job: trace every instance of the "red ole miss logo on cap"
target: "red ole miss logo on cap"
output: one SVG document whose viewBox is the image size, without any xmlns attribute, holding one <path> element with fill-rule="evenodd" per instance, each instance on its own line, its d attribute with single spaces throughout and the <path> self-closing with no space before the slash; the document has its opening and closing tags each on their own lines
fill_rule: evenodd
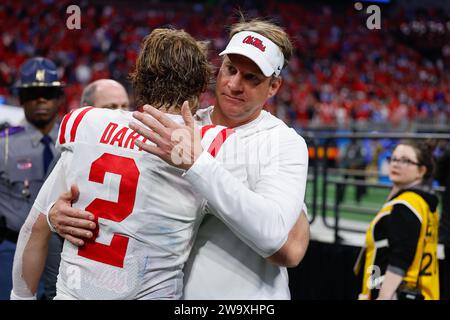
<svg viewBox="0 0 450 320">
<path fill-rule="evenodd" d="M 265 48 L 266 48 L 263 44 L 261 40 L 255 37 L 248 35 L 243 41 L 243 43 L 250 44 L 254 46 L 263 52 L 265 52 Z"/>
</svg>

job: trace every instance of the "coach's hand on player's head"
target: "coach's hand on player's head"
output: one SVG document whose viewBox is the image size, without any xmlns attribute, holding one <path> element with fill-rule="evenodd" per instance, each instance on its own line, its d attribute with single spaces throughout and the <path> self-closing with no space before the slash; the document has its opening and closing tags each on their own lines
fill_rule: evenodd
<svg viewBox="0 0 450 320">
<path fill-rule="evenodd" d="M 190 110 L 188 102 L 186 101 L 182 104 L 181 113 L 185 124 L 180 124 L 171 119 L 168 115 L 151 106 L 147 105 L 143 106 L 144 112 L 134 112 L 133 117 L 142 123 L 130 122 L 130 128 L 146 138 L 155 144 L 149 144 L 135 139 L 135 145 L 144 150 L 159 157 L 168 163 L 184 170 L 188 170 L 202 153 L 201 139 L 200 132 L 196 125 Z"/>
<path fill-rule="evenodd" d="M 79 191 L 77 185 L 72 185 L 70 191 L 62 194 L 60 196 L 48 213 L 50 223 L 58 234 L 76 246 L 83 246 L 85 239 L 90 239 L 93 235 L 93 231 L 96 227 L 96 224 L 93 220 L 95 219 L 94 215 L 86 211 L 85 211 L 71 207 L 73 202 L 77 201 L 79 195 Z"/>
</svg>

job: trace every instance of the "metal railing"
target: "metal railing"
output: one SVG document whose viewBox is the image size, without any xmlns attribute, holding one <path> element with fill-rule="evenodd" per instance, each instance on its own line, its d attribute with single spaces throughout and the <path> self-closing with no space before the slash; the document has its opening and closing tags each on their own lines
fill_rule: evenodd
<svg viewBox="0 0 450 320">
<path fill-rule="evenodd" d="M 312 203 L 307 205 L 311 224 L 315 221 L 319 214 L 325 227 L 334 230 L 334 239 L 336 244 L 340 242 L 339 232 L 343 231 L 361 233 L 365 233 L 366 231 L 340 225 L 341 215 L 343 210 L 357 214 L 373 216 L 378 210 L 359 207 L 353 207 L 340 204 L 338 200 L 338 189 L 340 185 L 349 186 L 364 186 L 368 188 L 390 189 L 393 186 L 389 183 L 359 181 L 354 179 L 330 178 L 330 174 L 337 175 L 354 175 L 362 174 L 368 177 L 380 174 L 375 173 L 373 174 L 360 170 L 338 169 L 329 167 L 329 162 L 328 151 L 332 142 L 338 139 L 360 140 L 365 139 L 375 140 L 382 139 L 403 140 L 401 139 L 416 140 L 428 140 L 430 139 L 450 141 L 450 134 L 420 133 L 364 133 L 360 132 L 354 133 L 332 133 L 302 132 L 301 135 L 306 141 L 309 147 L 314 148 L 314 161 L 310 161 L 308 181 L 312 187 Z M 328 193 L 327 186 L 331 183 L 336 189 L 335 198 L 332 204 L 328 203 Z M 327 218 L 327 210 L 333 210 L 334 224 L 330 224 Z M 318 154 L 319 148 L 323 148 L 323 157 L 319 159 Z M 436 187 L 434 190 L 440 193 L 446 190 L 442 187 Z M 320 202 L 319 201 L 319 183 L 322 183 Z M 384 203 L 380 203 L 380 208 L 383 204 Z"/>
</svg>

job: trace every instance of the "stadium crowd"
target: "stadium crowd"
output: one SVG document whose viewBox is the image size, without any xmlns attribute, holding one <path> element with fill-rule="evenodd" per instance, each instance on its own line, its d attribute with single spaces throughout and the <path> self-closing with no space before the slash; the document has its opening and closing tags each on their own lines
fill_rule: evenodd
<svg viewBox="0 0 450 320">
<path fill-rule="evenodd" d="M 364 11 L 357 11 L 350 2 L 343 6 L 292 3 L 284 1 L 266 1 L 260 10 L 257 3 L 252 3 L 251 15 L 272 18 L 287 28 L 294 41 L 296 52 L 284 76 L 285 82 L 280 93 L 265 107 L 291 125 L 299 128 L 327 126 L 347 127 L 351 124 L 363 128 L 369 123 L 384 128 L 404 130 L 412 123 L 448 124 L 450 117 L 450 21 L 442 12 L 430 9 L 425 11 L 411 10 L 382 11 L 382 25 L 380 30 L 368 30 L 365 21 L 368 16 Z M 226 45 L 226 32 L 223 27 L 235 19 L 233 3 L 221 1 L 174 3 L 150 3 L 138 2 L 132 7 L 116 2 L 106 5 L 81 2 L 81 29 L 69 30 L 66 26 L 68 1 L 40 0 L 32 2 L 5 0 L 0 5 L 0 102 L 17 105 L 12 89 L 20 65 L 29 57 L 42 55 L 55 61 L 66 84 L 67 111 L 78 107 L 82 88 L 88 83 L 100 78 L 113 78 L 129 87 L 128 75 L 138 54 L 140 40 L 157 26 L 171 26 L 184 29 L 200 39 L 211 40 L 211 59 L 218 65 L 217 53 Z M 212 90 L 202 96 L 202 107 L 211 104 L 214 98 Z"/>
</svg>

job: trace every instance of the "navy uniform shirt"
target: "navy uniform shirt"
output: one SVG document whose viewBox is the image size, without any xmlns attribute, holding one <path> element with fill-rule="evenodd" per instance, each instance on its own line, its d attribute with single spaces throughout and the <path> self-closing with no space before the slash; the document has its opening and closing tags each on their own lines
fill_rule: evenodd
<svg viewBox="0 0 450 320">
<path fill-rule="evenodd" d="M 44 161 L 43 159 L 44 145 L 40 142 L 43 135 L 39 130 L 27 121 L 24 126 L 24 130 L 10 134 L 4 131 L 0 138 L 0 216 L 6 217 L 6 226 L 11 230 L 18 232 L 23 224 L 45 179 Z M 56 123 L 49 135 L 52 139 L 51 150 L 56 158 L 57 152 L 54 147 L 58 135 L 59 123 Z"/>
</svg>

